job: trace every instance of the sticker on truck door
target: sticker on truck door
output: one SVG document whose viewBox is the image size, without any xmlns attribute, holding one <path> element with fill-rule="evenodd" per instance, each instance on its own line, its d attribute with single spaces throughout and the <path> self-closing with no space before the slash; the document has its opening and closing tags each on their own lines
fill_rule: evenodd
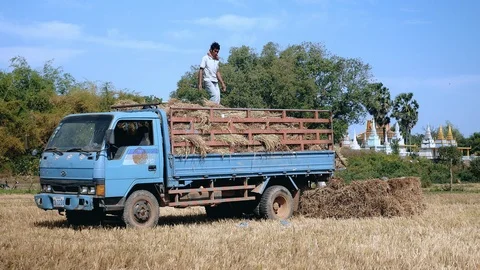
<svg viewBox="0 0 480 270">
<path fill-rule="evenodd" d="M 147 149 L 140 147 L 139 147 L 135 149 L 128 149 L 127 153 L 123 162 L 123 165 L 140 165 L 145 164 L 154 165 L 158 156 L 158 149 Z"/>
</svg>

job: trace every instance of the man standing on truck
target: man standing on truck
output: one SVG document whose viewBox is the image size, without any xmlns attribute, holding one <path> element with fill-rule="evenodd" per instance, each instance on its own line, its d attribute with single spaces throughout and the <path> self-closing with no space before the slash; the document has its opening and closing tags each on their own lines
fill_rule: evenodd
<svg viewBox="0 0 480 270">
<path fill-rule="evenodd" d="M 210 49 L 206 55 L 202 58 L 199 71 L 198 78 L 198 88 L 201 92 L 202 88 L 202 78 L 205 83 L 205 87 L 211 96 L 210 100 L 220 105 L 220 90 L 218 84 L 219 81 L 222 86 L 222 91 L 225 92 L 226 90 L 226 86 L 221 76 L 219 69 L 219 59 L 218 55 L 220 48 L 219 43 L 213 42 L 210 47 Z"/>
</svg>

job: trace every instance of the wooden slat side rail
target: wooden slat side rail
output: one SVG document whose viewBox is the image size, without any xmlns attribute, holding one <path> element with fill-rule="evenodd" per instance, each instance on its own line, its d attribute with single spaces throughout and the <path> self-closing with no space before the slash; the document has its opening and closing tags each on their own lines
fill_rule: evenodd
<svg viewBox="0 0 480 270">
<path fill-rule="evenodd" d="M 190 147 L 194 152 L 194 145 L 185 136 L 201 136 L 201 140 L 205 141 L 204 145 L 211 148 L 213 153 L 216 148 L 229 152 L 235 152 L 236 148 L 231 144 L 217 139 L 216 136 L 240 135 L 244 137 L 248 144 L 243 144 L 249 151 L 262 145 L 256 136 L 263 135 L 275 135 L 279 139 L 278 144 L 288 146 L 295 145 L 294 151 L 310 150 L 311 146 L 317 149 L 333 149 L 333 136 L 332 113 L 324 110 L 251 109 L 239 108 L 190 108 L 170 107 L 169 114 L 169 122 L 171 138 L 171 149 L 174 154 L 176 148 L 181 147 L 181 154 Z M 280 146 L 281 151 L 288 151 Z"/>
</svg>

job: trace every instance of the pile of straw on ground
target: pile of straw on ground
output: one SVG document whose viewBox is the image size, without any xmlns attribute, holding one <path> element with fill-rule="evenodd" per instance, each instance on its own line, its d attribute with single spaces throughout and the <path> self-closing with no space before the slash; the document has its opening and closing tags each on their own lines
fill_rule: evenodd
<svg viewBox="0 0 480 270">
<path fill-rule="evenodd" d="M 381 217 L 408 216 L 422 213 L 425 209 L 420 182 L 419 178 L 396 178 L 398 179 L 382 180 L 377 179 L 361 181 L 355 181 L 347 185 L 340 179 L 334 179 L 330 180 L 326 187 L 305 191 L 302 195 L 300 200 L 299 213 L 307 217 L 332 218 L 348 218 Z"/>
</svg>

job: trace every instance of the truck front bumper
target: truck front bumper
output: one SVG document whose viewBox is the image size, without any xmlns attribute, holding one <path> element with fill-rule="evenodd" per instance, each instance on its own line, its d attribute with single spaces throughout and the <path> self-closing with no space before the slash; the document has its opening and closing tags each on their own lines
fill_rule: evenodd
<svg viewBox="0 0 480 270">
<path fill-rule="evenodd" d="M 88 211 L 93 210 L 94 206 L 93 200 L 93 196 L 89 195 L 73 195 L 59 194 L 41 193 L 34 196 L 35 202 L 40 209 L 47 210 L 59 209 L 60 210 L 64 209 L 67 210 L 86 210 Z"/>
</svg>

